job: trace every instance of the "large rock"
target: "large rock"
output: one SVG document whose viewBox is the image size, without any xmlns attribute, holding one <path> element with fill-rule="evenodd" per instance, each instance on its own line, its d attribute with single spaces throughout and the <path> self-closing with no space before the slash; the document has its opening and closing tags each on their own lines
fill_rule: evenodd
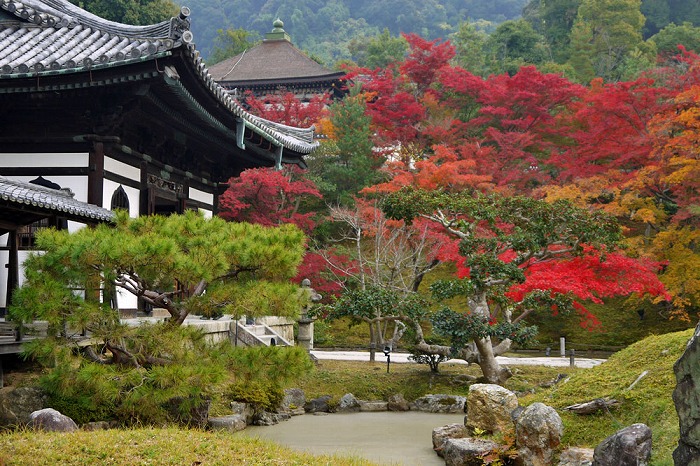
<svg viewBox="0 0 700 466">
<path fill-rule="evenodd" d="M 233 401 L 230 405 L 232 410 L 232 414 L 236 415 L 240 415 L 244 418 L 247 425 L 252 425 L 255 411 L 251 404 L 243 402 Z"/>
<path fill-rule="evenodd" d="M 329 395 L 325 395 L 311 400 L 307 402 L 304 406 L 305 412 L 307 413 L 326 412 L 330 412 L 331 410 L 329 403 L 332 397 Z"/>
<path fill-rule="evenodd" d="M 30 416 L 32 412 L 40 410 L 46 407 L 48 398 L 44 391 L 35 387 L 5 387 L 0 390 L 0 426 L 13 426 L 26 425 L 30 420 Z"/>
<path fill-rule="evenodd" d="M 387 407 L 388 411 L 402 412 L 411 410 L 409 404 L 402 394 L 396 394 L 390 396 L 388 400 Z"/>
<path fill-rule="evenodd" d="M 387 407 L 388 403 L 384 401 L 374 400 L 376 401 L 366 401 L 360 400 L 359 403 L 361 412 L 382 412 L 387 411 Z"/>
<path fill-rule="evenodd" d="M 447 439 L 467 438 L 468 434 L 467 427 L 463 424 L 459 424 L 455 423 L 440 427 L 434 428 L 432 432 L 432 437 L 433 449 L 439 456 L 444 457 L 443 452 Z"/>
<path fill-rule="evenodd" d="M 562 452 L 559 458 L 558 466 L 591 466 L 593 460 L 594 450 L 590 448 L 584 448 L 570 447 Z"/>
<path fill-rule="evenodd" d="M 440 394 L 436 395 L 429 394 L 417 399 L 413 402 L 410 405 L 411 410 L 435 413 L 462 413 L 465 411 L 466 397 L 460 396 Z"/>
<path fill-rule="evenodd" d="M 337 409 L 338 412 L 360 412 L 360 402 L 353 394 L 349 393 L 342 396 L 340 400 Z"/>
<path fill-rule="evenodd" d="M 223 430 L 231 432 L 235 432 L 243 430 L 247 427 L 247 424 L 245 416 L 240 414 L 235 414 L 231 415 L 218 417 L 210 417 L 208 420 L 208 427 L 213 430 Z"/>
<path fill-rule="evenodd" d="M 305 413 L 304 407 L 306 403 L 305 392 L 299 388 L 284 389 L 284 398 L 281 405 L 280 410 L 282 412 L 288 413 L 292 415 L 300 415 Z"/>
<path fill-rule="evenodd" d="M 45 408 L 31 413 L 28 427 L 37 430 L 56 432 L 73 432 L 78 430 L 78 426 L 71 418 L 62 414 L 57 410 L 50 408 Z"/>
<path fill-rule="evenodd" d="M 473 431 L 480 430 L 491 433 L 498 432 L 512 436 L 515 430 L 514 422 L 511 414 L 518 406 L 518 400 L 514 393 L 498 385 L 492 384 L 471 384 L 467 399 L 467 407 L 466 426 Z"/>
<path fill-rule="evenodd" d="M 651 456 L 652 446 L 652 432 L 650 428 L 644 424 L 634 424 L 619 431 L 602 441 L 594 450 L 593 466 L 646 466 Z"/>
<path fill-rule="evenodd" d="M 563 423 L 555 409 L 542 403 L 534 403 L 523 410 L 516 422 L 516 442 L 520 462 L 525 466 L 548 466 L 552 464 L 554 450 L 559 446 L 563 433 Z"/>
<path fill-rule="evenodd" d="M 678 466 L 696 463 L 700 465 L 700 325 L 699 323 L 692 338 L 689 341 L 683 354 L 674 365 L 674 371 L 676 378 L 677 384 L 673 394 L 673 398 L 679 419 L 680 435 L 678 446 L 673 454 L 674 463 Z"/>
<path fill-rule="evenodd" d="M 264 411 L 259 413 L 256 413 L 253 419 L 253 424 L 259 426 L 266 426 L 275 425 L 282 421 L 290 420 L 291 415 L 287 413 L 275 413 Z"/>
<path fill-rule="evenodd" d="M 679 440 L 679 445 L 673 453 L 674 465 L 679 466 L 700 466 L 700 449 L 690 446 Z"/>
<path fill-rule="evenodd" d="M 447 439 L 443 451 L 446 466 L 483 466 L 484 462 L 483 458 L 491 452 L 499 448 L 498 444 L 490 440 L 471 438 L 460 438 L 456 439 Z"/>
</svg>

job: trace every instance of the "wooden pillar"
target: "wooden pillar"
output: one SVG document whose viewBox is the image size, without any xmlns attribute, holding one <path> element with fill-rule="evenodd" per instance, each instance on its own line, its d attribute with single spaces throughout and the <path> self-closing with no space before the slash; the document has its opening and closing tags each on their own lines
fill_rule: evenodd
<svg viewBox="0 0 700 466">
<path fill-rule="evenodd" d="M 213 214 L 214 216 L 218 215 L 219 211 L 219 205 L 220 197 L 225 193 L 229 186 L 229 183 L 218 183 L 214 189 L 213 194 Z"/>
<path fill-rule="evenodd" d="M 12 297 L 16 288 L 19 286 L 19 270 L 18 247 L 18 239 L 17 230 L 13 230 L 8 233 L 8 240 L 9 254 L 7 268 L 8 268 L 7 275 L 6 302 L 6 306 L 8 309 L 12 301 Z"/>
<path fill-rule="evenodd" d="M 178 209 L 179 209 L 178 213 L 181 214 L 185 212 L 188 208 L 189 192 L 189 182 L 185 182 L 183 185 L 183 190 L 180 196 L 178 196 Z"/>
<path fill-rule="evenodd" d="M 88 197 L 87 202 L 104 208 L 103 200 L 104 172 L 104 145 L 100 142 L 95 142 L 92 149 L 89 154 L 88 192 Z"/>
<path fill-rule="evenodd" d="M 153 212 L 149 209 L 151 209 L 152 203 L 151 199 L 152 193 L 148 186 L 148 165 L 145 161 L 140 164 L 140 195 L 139 216 L 143 216 L 148 215 Z"/>
</svg>

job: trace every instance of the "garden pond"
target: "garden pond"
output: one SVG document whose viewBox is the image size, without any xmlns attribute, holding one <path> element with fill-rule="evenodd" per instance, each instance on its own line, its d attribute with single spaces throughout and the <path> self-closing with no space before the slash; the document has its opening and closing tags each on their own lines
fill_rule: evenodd
<svg viewBox="0 0 700 466">
<path fill-rule="evenodd" d="M 445 425 L 464 422 L 464 414 L 437 414 L 421 412 L 366 412 L 323 415 L 308 415 L 297 416 L 273 426 L 250 426 L 239 434 L 267 439 L 291 448 L 316 454 L 337 454 L 358 456 L 380 464 L 436 466 L 444 466 L 444 461 L 432 450 L 432 429 Z"/>
</svg>

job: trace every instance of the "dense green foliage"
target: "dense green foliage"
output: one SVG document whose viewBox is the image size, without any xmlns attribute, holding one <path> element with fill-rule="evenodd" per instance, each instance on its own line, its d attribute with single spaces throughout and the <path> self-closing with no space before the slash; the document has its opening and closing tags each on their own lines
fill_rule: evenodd
<svg viewBox="0 0 700 466">
<path fill-rule="evenodd" d="M 353 198 L 360 190 L 381 180 L 382 175 L 378 170 L 383 162 L 383 158 L 373 156 L 370 124 L 372 119 L 366 114 L 366 104 L 362 96 L 350 95 L 344 99 L 333 103 L 329 108 L 329 120 L 332 126 L 332 139 L 327 142 L 309 158 L 309 171 L 312 177 L 318 181 L 318 185 L 325 201 L 330 204 L 349 205 L 353 204 Z"/>
<path fill-rule="evenodd" d="M 179 3 L 168 0 L 71 0 L 72 3 L 85 9 L 98 16 L 114 21 L 132 25 L 149 25 L 164 21 L 169 19 L 177 14 Z"/>
<path fill-rule="evenodd" d="M 125 211 L 117 216 L 116 225 L 101 225 L 95 228 L 83 228 L 73 233 L 46 229 L 37 236 L 37 247 L 45 253 L 32 255 L 25 263 L 26 281 L 16 295 L 11 312 L 15 318 L 25 321 L 39 319 L 49 321 L 49 334 L 69 338 L 66 327 L 88 331 L 97 338 L 109 339 L 126 331 L 118 322 L 116 311 L 110 308 L 111 301 L 118 300 L 118 293 L 133 294 L 151 305 L 168 310 L 173 325 L 180 325 L 190 313 L 208 316 L 227 314 L 268 315 L 272 308 L 280 315 L 295 315 L 300 308 L 300 301 L 288 298 L 297 295 L 295 286 L 286 281 L 295 274 L 303 253 L 304 235 L 297 227 L 289 224 L 272 228 L 255 224 L 229 223 L 219 218 L 207 219 L 193 211 L 183 215 L 141 217 L 131 220 Z"/>
<path fill-rule="evenodd" d="M 82 361 L 69 351 L 54 352 L 54 363 L 38 381 L 49 395 L 51 406 L 74 419 L 79 424 L 92 421 L 116 421 L 122 425 L 163 425 L 169 423 L 189 425 L 198 422 L 191 412 L 214 401 L 217 405 L 227 405 L 232 401 L 248 401 L 259 410 L 275 408 L 281 399 L 281 386 L 311 369 L 310 359 L 304 349 L 276 347 L 234 348 L 228 342 L 218 345 L 209 344 L 202 333 L 188 326 L 172 330 L 164 329 L 162 325 L 144 326 L 139 330 L 144 340 L 158 343 L 163 351 L 167 351 L 174 361 L 165 365 L 145 367 L 135 369 L 117 365 L 103 365 Z"/>
<path fill-rule="evenodd" d="M 217 36 L 214 41 L 214 47 L 208 59 L 208 64 L 212 65 L 243 52 L 257 44 L 260 40 L 260 36 L 254 32 L 248 31 L 242 28 L 230 29 L 224 30 L 217 30 Z"/>
</svg>

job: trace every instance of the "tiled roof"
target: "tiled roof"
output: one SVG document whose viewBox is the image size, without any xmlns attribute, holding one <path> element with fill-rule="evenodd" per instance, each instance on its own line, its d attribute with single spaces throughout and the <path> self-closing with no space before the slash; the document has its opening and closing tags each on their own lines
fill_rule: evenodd
<svg viewBox="0 0 700 466">
<path fill-rule="evenodd" d="M 72 195 L 62 190 L 53 189 L 29 183 L 13 180 L 0 176 L 0 200 L 14 204 L 27 206 L 31 209 L 42 209 L 59 215 L 63 214 L 70 217 L 103 222 L 111 222 L 114 218 L 114 213 L 106 209 L 74 199 Z"/>
<path fill-rule="evenodd" d="M 188 10 L 184 9 L 179 16 L 158 24 L 149 26 L 131 26 L 105 20 L 77 7 L 65 0 L 0 0 L 0 8 L 15 16 L 16 22 L 4 22 L 0 31 L 0 72 L 5 75 L 64 70 L 80 70 L 137 59 L 153 57 L 193 40 L 189 31 Z"/>
<path fill-rule="evenodd" d="M 209 71 L 217 82 L 233 82 L 277 79 L 282 80 L 300 78 L 315 79 L 319 78 L 338 79 L 343 73 L 327 69 L 304 54 L 288 41 L 283 39 L 267 40 L 243 53 L 211 66 Z"/>
<path fill-rule="evenodd" d="M 157 24 L 148 26 L 132 26 L 105 20 L 75 6 L 66 0 L 0 0 L 0 80 L 37 76 L 88 72 L 92 70 L 151 60 L 170 55 L 177 49 L 183 50 L 203 85 L 224 108 L 244 122 L 245 126 L 275 144 L 302 154 L 309 153 L 319 144 L 313 140 L 313 128 L 290 128 L 253 116 L 247 112 L 215 82 L 192 41 L 193 37 L 189 29 L 189 9 L 183 6 L 179 16 Z M 195 100 L 183 87 L 181 94 L 191 100 Z M 192 105 L 197 106 L 196 100 Z"/>
</svg>

